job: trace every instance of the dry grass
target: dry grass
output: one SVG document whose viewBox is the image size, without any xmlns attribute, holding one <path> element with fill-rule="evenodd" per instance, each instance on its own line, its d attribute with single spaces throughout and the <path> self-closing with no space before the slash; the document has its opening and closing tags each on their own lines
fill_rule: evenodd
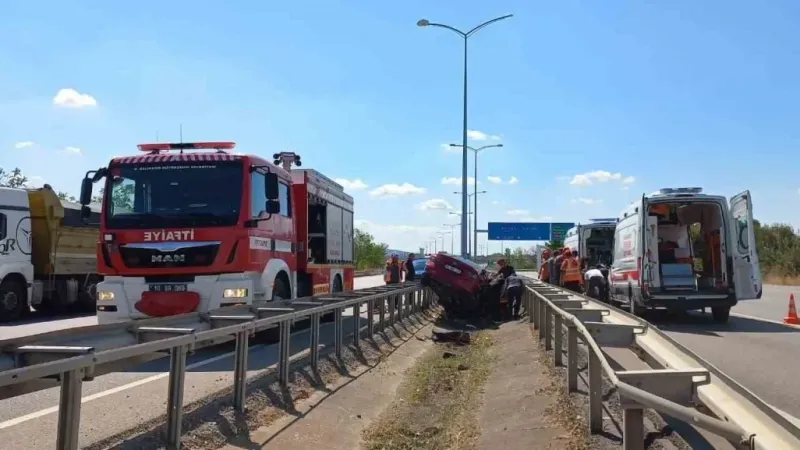
<svg viewBox="0 0 800 450">
<path fill-rule="evenodd" d="M 468 346 L 438 345 L 429 350 L 413 367 L 398 392 L 398 397 L 389 409 L 365 431 L 362 448 L 366 450 L 429 450 L 468 449 L 473 447 L 479 433 L 476 414 L 481 400 L 483 386 L 491 372 L 491 359 L 489 355 L 492 339 L 488 332 L 480 332 L 473 335 L 472 343 Z M 444 358 L 444 352 L 453 353 L 452 357 Z"/>
<path fill-rule="evenodd" d="M 800 285 L 800 276 L 781 275 L 770 273 L 766 273 L 768 274 L 763 275 L 763 283 L 767 284 L 782 285 L 792 286 L 796 286 Z"/>
</svg>

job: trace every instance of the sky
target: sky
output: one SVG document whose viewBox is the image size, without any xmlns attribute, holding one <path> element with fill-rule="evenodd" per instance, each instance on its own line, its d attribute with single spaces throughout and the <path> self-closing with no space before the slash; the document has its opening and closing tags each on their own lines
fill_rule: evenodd
<svg viewBox="0 0 800 450">
<path fill-rule="evenodd" d="M 355 199 L 356 224 L 393 248 L 411 250 L 423 247 L 436 233 L 457 222 L 460 204 L 461 153 L 448 145 L 462 141 L 463 40 L 447 29 L 415 26 L 421 17 L 465 30 L 499 15 L 515 16 L 482 29 L 469 39 L 468 126 L 471 146 L 504 144 L 479 153 L 478 167 L 478 229 L 485 229 L 488 221 L 538 221 L 579 222 L 598 217 L 614 217 L 630 202 L 662 187 L 700 186 L 708 193 L 731 196 L 748 189 L 752 194 L 756 219 L 800 226 L 800 126 L 800 2 L 785 0 L 758 3 L 722 0 L 657 2 L 533 1 L 383 2 L 362 0 L 274 2 L 142 1 L 133 2 L 5 0 L 0 11 L 0 168 L 21 167 L 34 184 L 49 183 L 57 190 L 77 194 L 84 172 L 106 165 L 112 156 L 135 154 L 138 142 L 177 141 L 182 125 L 184 141 L 234 140 L 240 152 L 267 156 L 286 149 L 298 152 L 307 166 L 338 180 Z M 450 234 L 438 241 L 449 251 Z M 501 243 L 492 241 L 488 250 L 499 251 Z M 483 234 L 478 240 L 485 252 L 487 241 Z"/>
</svg>

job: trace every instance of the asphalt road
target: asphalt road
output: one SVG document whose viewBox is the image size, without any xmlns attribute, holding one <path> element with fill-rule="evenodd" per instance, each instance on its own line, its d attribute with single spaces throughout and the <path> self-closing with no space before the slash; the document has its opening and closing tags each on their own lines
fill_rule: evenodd
<svg viewBox="0 0 800 450">
<path fill-rule="evenodd" d="M 80 446 L 86 446 L 135 427 L 142 423 L 156 418 L 165 413 L 169 360 L 165 357 L 122 372 L 105 375 L 83 385 Z M 18 450 L 30 450 L 55 447 L 59 388 L 54 388 L 0 401 L 0 447 Z M 198 351 L 189 357 L 184 403 L 188 404 L 232 385 L 233 345 L 228 344 Z M 278 353 L 277 345 L 251 345 L 249 356 L 249 376 L 254 376 L 276 362 Z M 306 350 L 309 342 L 308 329 L 293 334 L 291 340 L 292 354 Z M 356 278 L 355 288 L 360 289 L 383 284 L 381 276 Z M 333 344 L 333 323 L 321 325 L 320 344 Z M 92 316 L 58 321 L 60 327 L 91 325 Z M 352 315 L 345 318 L 345 332 L 352 329 Z M 48 322 L 40 327 L 51 327 Z M 362 314 L 364 323 L 366 314 Z"/>
<path fill-rule="evenodd" d="M 789 294 L 795 291 L 800 295 L 800 286 L 765 285 L 761 299 L 741 302 L 734 307 L 728 324 L 714 324 L 709 314 L 693 313 L 671 316 L 659 313 L 648 314 L 645 318 L 679 342 L 750 390 L 772 406 L 794 417 L 800 417 L 800 333 L 800 327 L 787 326 L 781 322 L 787 311 Z"/>
</svg>

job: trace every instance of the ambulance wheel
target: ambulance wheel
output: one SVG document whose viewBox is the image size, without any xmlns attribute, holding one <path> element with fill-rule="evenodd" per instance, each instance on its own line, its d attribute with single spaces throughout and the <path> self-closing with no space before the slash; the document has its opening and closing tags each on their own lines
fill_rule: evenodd
<svg viewBox="0 0 800 450">
<path fill-rule="evenodd" d="M 22 284 L 16 280 L 7 278 L 0 285 L 0 322 L 12 321 L 20 319 L 25 312 L 28 305 L 26 294 L 26 290 Z"/>
<path fill-rule="evenodd" d="M 712 318 L 715 323 L 724 324 L 728 323 L 730 314 L 730 307 L 712 307 Z"/>
<path fill-rule="evenodd" d="M 645 308 L 638 305 L 635 301 L 633 297 L 634 296 L 629 296 L 629 310 L 630 314 L 637 316 L 641 316 L 645 313 Z"/>
</svg>

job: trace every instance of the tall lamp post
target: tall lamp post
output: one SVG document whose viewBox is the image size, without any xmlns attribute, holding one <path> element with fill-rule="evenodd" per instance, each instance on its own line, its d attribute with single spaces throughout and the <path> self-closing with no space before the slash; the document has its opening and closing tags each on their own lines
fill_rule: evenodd
<svg viewBox="0 0 800 450">
<path fill-rule="evenodd" d="M 473 220 L 473 254 L 477 254 L 477 195 L 474 195 L 477 193 L 478 173 L 478 154 L 482 151 L 491 148 L 498 148 L 503 147 L 503 144 L 493 144 L 475 148 L 468 146 L 466 148 L 474 152 L 474 171 L 473 190 L 474 200 L 473 213 L 474 211 Z M 463 145 L 455 144 L 450 144 L 450 147 L 463 147 Z"/>
<path fill-rule="evenodd" d="M 471 242 L 470 239 L 472 233 L 474 232 L 474 241 L 477 241 L 477 233 L 476 229 L 477 225 L 477 221 L 474 221 L 474 226 L 473 230 L 469 230 L 469 223 L 468 226 L 468 233 L 470 236 L 468 236 L 468 248 L 472 249 L 467 253 L 475 256 L 476 252 L 472 250 L 473 244 L 476 245 L 476 243 Z M 477 201 L 477 195 L 487 193 L 487 191 L 476 191 L 472 193 L 467 195 L 467 197 L 475 197 L 475 211 L 469 211 L 468 214 L 473 215 L 473 220 L 476 215 Z M 455 191 L 454 194 L 461 194 L 461 192 Z M 468 206 L 469 209 L 469 203 Z"/>
<path fill-rule="evenodd" d="M 443 224 L 443 226 L 449 228 L 448 234 L 449 233 L 451 237 L 451 249 L 450 253 L 454 255 L 454 228 L 461 225 L 457 224 Z"/>
<path fill-rule="evenodd" d="M 510 14 L 509 15 L 501 16 L 485 22 L 465 32 L 451 26 L 443 24 L 431 22 L 426 19 L 420 19 L 416 24 L 421 27 L 426 27 L 430 26 L 443 28 L 454 32 L 463 38 L 464 42 L 464 60 L 463 83 L 463 131 L 462 182 L 462 190 L 461 243 L 461 250 L 462 256 L 466 256 L 469 250 L 467 245 L 468 231 L 468 221 L 467 212 L 468 208 L 467 185 L 468 160 L 467 149 L 468 140 L 467 133 L 468 129 L 467 112 L 468 86 L 467 79 L 468 70 L 467 48 L 468 38 L 481 29 L 493 23 L 512 17 L 514 16 Z"/>
<path fill-rule="evenodd" d="M 462 213 L 458 212 L 452 212 L 452 211 L 448 214 L 458 216 L 460 220 L 462 228 L 464 224 L 469 224 L 468 219 L 464 219 Z M 465 243 L 468 245 L 464 246 L 464 240 L 463 236 L 461 240 L 462 244 L 462 249 L 467 247 L 467 252 L 461 251 L 462 256 L 466 257 L 468 252 L 469 246 L 469 242 Z M 468 210 L 467 211 L 467 217 L 473 213 Z M 469 239 L 469 230 L 467 230 L 467 239 Z M 457 194 L 460 192 L 454 192 Z M 469 206 L 467 203 L 467 209 Z"/>
</svg>

